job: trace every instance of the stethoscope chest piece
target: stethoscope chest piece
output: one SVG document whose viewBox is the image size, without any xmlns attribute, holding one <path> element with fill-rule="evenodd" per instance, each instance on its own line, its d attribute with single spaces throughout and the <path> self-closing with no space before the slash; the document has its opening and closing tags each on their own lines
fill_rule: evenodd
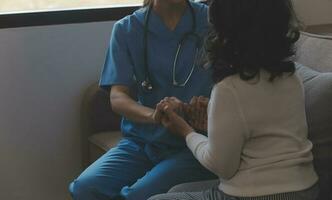
<svg viewBox="0 0 332 200">
<path fill-rule="evenodd" d="M 141 84 L 142 87 L 145 92 L 151 92 L 153 89 L 151 82 L 147 80 L 144 80 Z"/>
</svg>

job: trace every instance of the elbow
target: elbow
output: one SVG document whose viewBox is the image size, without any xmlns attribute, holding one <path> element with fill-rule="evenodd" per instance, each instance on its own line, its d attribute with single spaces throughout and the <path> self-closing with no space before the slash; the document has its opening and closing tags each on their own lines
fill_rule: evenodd
<svg viewBox="0 0 332 200">
<path fill-rule="evenodd" d="M 219 178 L 226 180 L 229 180 L 235 176 L 236 172 L 236 170 L 230 169 L 225 169 L 224 168 L 216 170 L 219 172 L 217 174 Z"/>
<path fill-rule="evenodd" d="M 121 101 L 118 100 L 120 99 L 111 95 L 110 96 L 110 103 L 112 111 L 118 114 L 122 113 L 121 112 Z"/>
<path fill-rule="evenodd" d="M 232 156 L 230 157 L 226 155 L 222 156 L 220 155 L 220 151 L 212 148 L 209 146 L 207 141 L 206 141 L 199 144 L 194 151 L 194 154 L 196 157 L 204 167 L 208 169 L 215 174 L 220 178 L 227 180 L 231 179 L 237 172 L 239 167 L 239 163 L 237 160 L 231 159 Z"/>
<path fill-rule="evenodd" d="M 128 88 L 124 86 L 113 86 L 111 89 L 109 97 L 110 97 L 110 102 L 111 108 L 113 111 L 114 112 L 121 115 L 121 114 L 125 109 L 127 105 L 127 101 L 130 97 Z"/>
<path fill-rule="evenodd" d="M 219 178 L 221 178 L 225 180 L 229 180 L 234 177 L 238 170 L 238 166 L 236 165 L 232 165 L 228 162 L 224 162 L 226 161 L 222 162 L 216 163 L 215 168 L 216 174 L 217 174 Z"/>
<path fill-rule="evenodd" d="M 230 164 L 229 162 L 225 160 L 221 160 L 217 158 L 211 158 L 209 163 L 208 166 L 205 166 L 208 168 L 220 178 L 221 178 L 225 180 L 230 180 L 236 173 L 238 169 L 238 167 L 239 166 Z"/>
<path fill-rule="evenodd" d="M 111 110 L 116 113 L 119 114 L 119 110 L 117 106 L 115 106 L 117 105 L 111 102 Z"/>
</svg>

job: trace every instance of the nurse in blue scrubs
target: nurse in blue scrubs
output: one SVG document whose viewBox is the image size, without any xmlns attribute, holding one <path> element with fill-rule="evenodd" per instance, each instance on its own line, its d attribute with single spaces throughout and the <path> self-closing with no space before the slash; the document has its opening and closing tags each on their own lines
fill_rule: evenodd
<svg viewBox="0 0 332 200">
<path fill-rule="evenodd" d="M 202 48 L 204 37 L 208 31 L 207 12 L 206 5 L 185 0 L 149 0 L 144 3 L 144 7 L 115 23 L 113 30 L 109 49 L 100 82 L 100 86 L 110 90 L 110 97 L 113 110 L 123 116 L 121 129 L 124 137 L 117 146 L 109 151 L 89 167 L 69 186 L 74 200 L 93 200 L 112 199 L 144 200 L 153 195 L 166 192 L 173 186 L 181 183 L 217 178 L 198 163 L 185 145 L 183 140 L 174 136 L 158 122 L 161 114 L 155 111 L 156 104 L 166 97 L 177 97 L 177 101 L 188 102 L 195 96 L 209 96 L 212 85 L 210 70 L 203 68 L 199 61 L 202 56 Z M 136 92 L 131 92 L 134 87 Z"/>
</svg>

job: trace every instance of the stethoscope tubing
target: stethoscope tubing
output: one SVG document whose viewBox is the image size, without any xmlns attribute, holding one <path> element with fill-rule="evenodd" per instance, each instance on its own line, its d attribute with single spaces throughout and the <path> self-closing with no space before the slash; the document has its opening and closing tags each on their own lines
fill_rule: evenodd
<svg viewBox="0 0 332 200">
<path fill-rule="evenodd" d="M 200 40 L 200 37 L 195 33 L 196 29 L 196 18 L 194 10 L 192 6 L 189 1 L 190 0 L 186 0 L 187 3 L 189 7 L 192 17 L 192 22 L 193 20 L 191 31 L 188 32 L 184 34 L 179 43 L 177 48 L 176 53 L 173 64 L 172 73 L 172 82 L 173 86 L 182 87 L 186 86 L 186 85 L 190 79 L 194 71 L 196 64 L 199 50 L 199 46 L 198 44 Z M 196 42 L 195 49 L 195 56 L 193 65 L 187 77 L 183 83 L 179 83 L 176 79 L 176 67 L 178 63 L 179 56 L 184 42 L 189 36 L 194 36 Z M 144 63 L 143 61 L 145 75 L 144 79 L 141 83 L 143 90 L 148 91 L 152 91 L 153 89 L 153 85 L 151 80 L 151 76 L 149 71 L 148 56 L 148 29 L 150 16 L 153 8 L 153 4 L 151 4 L 148 8 L 147 13 L 145 17 L 144 28 Z"/>
</svg>

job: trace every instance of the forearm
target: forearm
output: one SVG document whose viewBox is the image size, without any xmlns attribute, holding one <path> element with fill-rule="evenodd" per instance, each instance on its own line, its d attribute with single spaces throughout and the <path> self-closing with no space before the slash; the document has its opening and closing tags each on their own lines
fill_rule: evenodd
<svg viewBox="0 0 332 200">
<path fill-rule="evenodd" d="M 208 144 L 208 138 L 205 136 L 194 132 L 186 136 L 186 142 L 188 147 L 192 152 L 196 159 L 206 168 L 215 173 L 215 171 L 213 165 L 213 159 L 211 159 L 211 154 L 209 153 Z"/>
<path fill-rule="evenodd" d="M 155 123 L 154 119 L 153 118 L 154 109 L 144 106 L 138 103 L 129 96 L 130 95 L 124 94 L 119 94 L 115 95 L 111 95 L 111 103 L 113 111 L 126 118 L 132 121 L 140 123 Z"/>
<path fill-rule="evenodd" d="M 206 167 L 223 179 L 229 179 L 235 175 L 240 166 L 242 151 L 246 138 L 245 135 L 248 135 L 248 131 L 244 119 L 237 102 L 235 94 L 228 88 L 219 85 L 212 93 L 208 114 L 208 137 L 206 137 L 196 133 L 192 133 L 185 138 L 188 146 L 193 152 L 196 158 Z"/>
</svg>

